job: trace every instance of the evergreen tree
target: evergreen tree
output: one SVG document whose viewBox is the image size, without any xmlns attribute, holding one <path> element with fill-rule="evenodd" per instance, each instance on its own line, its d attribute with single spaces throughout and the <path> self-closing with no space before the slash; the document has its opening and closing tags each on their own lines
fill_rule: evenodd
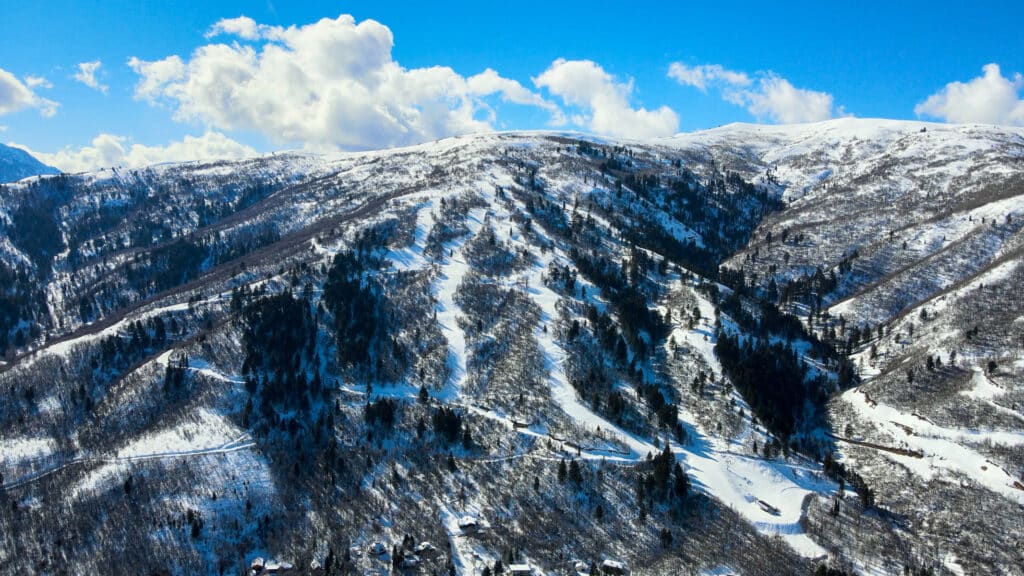
<svg viewBox="0 0 1024 576">
<path fill-rule="evenodd" d="M 582 483 L 583 479 L 581 469 L 578 461 L 574 459 L 570 463 L 568 472 L 568 476 L 571 481 L 578 486 Z"/>
<path fill-rule="evenodd" d="M 675 497 L 679 500 L 685 499 L 689 493 L 690 487 L 690 481 L 688 475 L 683 470 L 681 466 L 677 463 L 674 469 L 674 479 L 673 490 Z"/>
</svg>

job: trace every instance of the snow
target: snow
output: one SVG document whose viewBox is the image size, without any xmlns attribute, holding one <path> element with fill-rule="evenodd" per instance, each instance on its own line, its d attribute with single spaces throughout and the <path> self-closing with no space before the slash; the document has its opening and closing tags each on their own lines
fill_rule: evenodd
<svg viewBox="0 0 1024 576">
<path fill-rule="evenodd" d="M 702 436 L 684 446 L 672 441 L 671 447 L 677 458 L 686 464 L 688 473 L 712 495 L 751 521 L 759 531 L 769 534 L 778 534 L 800 554 L 817 558 L 827 553 L 804 534 L 799 524 L 804 496 L 813 493 L 829 493 L 835 488 L 830 482 L 817 476 L 817 466 L 810 463 L 792 463 L 781 461 L 768 461 L 736 453 L 745 448 L 736 442 Z M 619 428 L 594 412 L 582 403 L 564 373 L 565 351 L 554 339 L 554 330 L 543 330 L 543 326 L 538 326 L 533 333 L 548 359 L 549 384 L 552 397 L 565 413 L 587 430 L 602 430 L 629 448 L 630 454 L 627 458 L 606 457 L 608 461 L 637 461 L 659 451 L 654 445 Z M 703 297 L 698 297 L 702 318 L 701 324 L 693 331 L 676 328 L 677 339 L 696 350 L 719 376 L 722 372 L 713 352 L 713 330 L 714 306 Z M 557 257 L 550 252 L 538 258 L 528 275 L 528 294 L 542 311 L 541 324 L 552 323 L 558 316 L 557 304 L 561 297 L 543 283 L 543 274 Z M 758 500 L 768 502 L 780 510 L 777 516 L 767 512 L 758 505 Z M 546 240 L 551 240 L 538 230 L 534 230 Z M 582 454 L 584 458 L 594 457 L 598 454 Z"/>
<path fill-rule="evenodd" d="M 245 444 L 241 441 L 249 435 L 223 416 L 203 407 L 195 413 L 186 423 L 148 435 L 143 436 L 115 452 L 118 459 L 135 459 L 158 456 L 166 454 L 180 454 L 193 453 L 213 447 L 224 450 Z"/>
<path fill-rule="evenodd" d="M 154 459 L 185 458 L 229 453 L 251 449 L 255 445 L 247 433 L 236 426 L 223 416 L 203 407 L 189 416 L 188 420 L 171 428 L 159 430 L 132 440 L 118 450 L 110 457 L 79 457 L 64 465 L 84 461 L 94 461 L 103 463 L 99 467 L 91 471 L 70 489 L 70 498 L 77 498 L 86 493 L 108 489 L 113 484 L 122 481 L 134 462 Z"/>
<path fill-rule="evenodd" d="M 802 556 L 818 558 L 827 552 L 805 534 L 799 524 L 804 498 L 811 494 L 831 494 L 836 486 L 820 475 L 817 464 L 805 461 L 767 460 L 748 453 L 750 439 L 758 434 L 748 427 L 735 440 L 712 436 L 696 429 L 689 434 L 694 437 L 686 446 L 679 447 L 691 477 L 722 502 L 742 515 L 763 533 L 779 535 Z M 678 319 L 671 333 L 679 346 L 684 346 L 699 356 L 718 378 L 722 378 L 722 370 L 714 351 L 714 305 L 700 293 L 692 291 L 701 314 L 701 321 L 691 330 Z M 680 412 L 681 419 L 692 422 L 696 420 L 685 405 Z M 761 507 L 761 501 L 777 509 L 778 514 L 773 514 Z M 737 403 L 749 414 L 750 410 L 740 396 L 736 396 Z M 733 326 L 724 314 L 720 319 L 724 327 Z"/>
<path fill-rule="evenodd" d="M 224 382 L 235 384 L 244 384 L 245 380 L 241 375 L 226 375 L 216 367 L 203 358 L 195 357 L 188 357 L 188 369 L 207 377 Z M 155 359 L 155 363 L 160 366 L 167 366 L 171 361 L 172 356 L 176 354 L 176 350 L 172 349 L 163 353 Z"/>
<path fill-rule="evenodd" d="M 842 400 L 855 408 L 859 415 L 899 442 L 896 447 L 923 452 L 922 458 L 881 451 L 883 456 L 902 465 L 912 472 L 927 480 L 943 472 L 962 475 L 970 478 L 982 486 L 1020 503 L 1024 503 L 1024 492 L 1014 487 L 1015 478 L 1000 466 L 990 461 L 981 453 L 969 446 L 988 440 L 992 442 L 1015 446 L 1024 444 L 1024 432 L 995 430 L 971 430 L 939 426 L 917 415 L 908 414 L 886 405 L 869 401 L 861 389 L 853 389 L 841 395 Z"/>
<path fill-rule="evenodd" d="M 11 182 L 35 176 L 58 174 L 60 170 L 44 164 L 24 150 L 20 148 L 0 144 L 0 183 Z"/>
<path fill-rule="evenodd" d="M 951 571 L 956 576 L 965 576 L 966 574 L 965 570 L 959 563 L 959 561 L 955 554 L 951 552 L 947 552 L 943 557 L 942 561 L 945 567 Z"/>
<path fill-rule="evenodd" d="M 547 423 L 517 429 L 509 415 L 476 405 L 461 394 L 467 375 L 467 340 L 458 322 L 464 315 L 454 298 L 470 269 L 462 249 L 481 229 L 486 216 L 492 216 L 497 239 L 531 249 L 518 227 L 489 191 L 492 184 L 511 185 L 510 174 L 494 170 L 480 174 L 477 182 L 457 190 L 429 190 L 402 198 L 416 219 L 410 245 L 386 253 L 395 270 L 431 273 L 437 321 L 448 344 L 450 379 L 437 397 L 518 434 L 548 438 Z M 851 147 L 864 147 L 864 159 L 880 147 L 904 146 L 900 155 L 921 154 L 924 139 L 936 140 L 965 157 L 964 150 L 981 147 L 988 140 L 968 137 L 975 128 L 911 122 L 843 119 L 798 126 L 732 126 L 653 142 L 671 148 L 748 147 L 765 165 L 782 164 L 777 176 L 784 182 L 787 196 L 816 194 L 815 189 L 848 176 L 840 166 L 840 157 Z M 723 438 L 687 423 L 690 440 L 685 446 L 672 441 L 669 446 L 691 475 L 695 486 L 745 517 L 760 533 L 779 536 L 803 556 L 815 558 L 826 554 L 799 527 L 803 503 L 810 494 L 833 495 L 836 486 L 822 476 L 816 463 L 803 460 L 767 460 L 750 453 L 750 440 L 763 438 L 763 432 L 747 422 L 735 438 Z M 890 407 L 867 405 L 862 396 L 851 392 L 843 396 L 859 413 L 908 448 L 926 453 L 923 459 L 884 453 L 927 479 L 940 472 L 965 474 L 993 490 L 1022 501 L 1021 493 L 1008 484 L 1008 475 L 971 446 L 989 440 L 1015 447 L 1024 444 L 1024 434 L 1000 430 L 970 430 L 942 427 Z M 545 285 L 544 276 L 550 263 L 571 264 L 555 241 L 535 225 L 533 232 L 557 248 L 541 255 L 525 271 L 503 282 L 525 281 L 527 295 L 542 313 L 533 334 L 547 362 L 549 391 L 554 402 L 574 424 L 622 443 L 630 452 L 612 455 L 598 449 L 581 449 L 581 458 L 633 465 L 658 450 L 652 442 L 622 430 L 590 409 L 578 396 L 565 374 L 566 351 L 551 328 L 560 315 L 563 297 Z M 84 455 L 73 461 L 98 465 L 72 491 L 73 495 L 109 487 L 122 480 L 133 461 L 235 454 L 253 447 L 250 438 L 221 413 L 202 407 L 178 423 L 129 440 L 113 455 Z M 507 142 L 495 134 L 454 138 L 399 150 L 344 154 L 329 157 L 295 156 L 295 166 L 306 165 L 305 171 L 345 170 L 346 183 L 368 183 L 381 167 L 372 161 L 409 155 L 410 173 L 386 177 L 387 184 L 402 185 L 403 179 L 445 154 L 471 155 L 499 143 L 504 147 L 535 147 L 539 141 L 521 137 Z M 444 256 L 436 263 L 424 256 L 424 245 L 438 215 L 440 197 L 474 191 L 489 201 L 491 209 L 474 208 L 465 220 L 469 233 L 446 244 Z M 912 250 L 937 251 L 976 229 L 981 216 L 1003 215 L 1019 204 L 1004 200 L 941 221 L 908 240 Z M 453 544 L 455 566 L 459 574 L 474 574 L 493 560 L 493 552 L 458 530 L 459 517 L 481 513 L 473 508 L 455 511 L 440 503 L 441 517 Z M 695 330 L 676 324 L 670 333 L 677 343 L 701 358 L 718 380 L 723 372 L 714 354 L 714 305 L 697 293 L 702 318 Z M 17 438 L 0 440 L 0 464 L 46 458 L 56 449 L 56 441 L 45 438 Z M 305 226 L 328 209 L 316 199 L 300 197 L 290 204 L 291 228 Z M 78 345 L 124 330 L 127 319 L 95 333 L 53 344 L 35 355 L 67 355 Z M 990 403 L 1005 391 L 977 370 L 970 389 L 960 393 L 967 399 Z M 189 358 L 189 370 L 227 383 L 242 383 L 240 376 L 226 374 L 203 358 Z M 702 244 L 701 236 L 655 208 L 650 215 L 675 236 Z M 553 194 L 587 194 L 587 183 L 563 174 L 545 183 Z M 506 455 L 491 454 L 478 457 L 482 463 L 549 456 L 528 451 Z M 414 398 L 416 387 L 400 384 L 376 388 L 374 393 Z M 188 304 L 178 303 L 131 315 L 131 321 L 162 313 L 187 310 Z M 204 167 L 195 173 L 229 174 L 237 165 L 223 164 Z M 832 308 L 833 315 L 846 310 L 848 317 L 862 303 L 852 298 Z M 1019 263 L 1011 262 L 987 272 L 986 283 L 1009 272 Z M 602 307 L 596 288 L 581 278 L 588 300 Z M 310 240 L 313 253 L 327 257 L 336 249 Z M 330 207 L 360 205 L 349 196 L 338 195 Z M 956 158 L 944 174 L 963 175 L 966 170 Z M 957 292 L 951 292 L 933 312 L 955 305 Z M 812 155 L 806 166 L 785 165 L 788 159 Z M 726 565 L 703 570 L 708 575 L 734 572 Z M 698 421 L 685 407 L 679 415 L 684 422 Z M 948 555 L 943 562 L 956 573 L 957 559 Z M 155 359 L 160 365 L 171 361 L 172 350 Z M 736 327 L 723 315 L 722 324 L 730 331 Z M 592 215 L 599 225 L 610 228 L 598 215 Z M 909 185 L 899 176 L 893 187 Z M 209 304 L 224 298 L 221 294 L 204 302 Z"/>
<path fill-rule="evenodd" d="M 467 376 L 466 365 L 466 341 L 465 334 L 458 322 L 458 318 L 462 316 L 462 310 L 454 300 L 457 289 L 470 268 L 462 252 L 462 247 L 468 238 L 476 234 L 482 228 L 485 210 L 480 208 L 474 208 L 468 215 L 467 224 L 470 231 L 469 235 L 445 244 L 444 248 L 447 253 L 455 255 L 445 257 L 444 263 L 440 266 L 439 280 L 433 291 L 437 299 L 436 311 L 438 324 L 449 345 L 449 355 L 450 379 L 443 392 L 436 394 L 440 399 L 448 398 L 461 389 Z"/>
<path fill-rule="evenodd" d="M 484 531 L 488 529 L 487 523 L 479 517 L 479 510 L 471 509 L 460 514 L 455 513 L 445 504 L 439 501 L 440 519 L 447 532 L 452 550 L 451 560 L 458 576 L 474 576 L 481 573 L 483 568 L 492 566 L 497 557 L 490 551 L 474 536 L 464 534 L 459 524 L 468 513 L 480 523 L 479 531 Z"/>
<path fill-rule="evenodd" d="M 990 400 L 1005 393 L 1007 391 L 998 386 L 990 379 L 985 376 L 981 369 L 976 367 L 974 368 L 971 382 L 973 387 L 969 390 L 962 391 L 959 393 L 971 399 L 984 400 Z"/>
<path fill-rule="evenodd" d="M 164 314 L 187 311 L 190 307 L 189 303 L 185 302 L 166 305 L 150 309 L 125 318 L 98 331 L 59 341 L 35 351 L 30 357 L 20 363 L 21 367 L 28 367 L 38 360 L 44 357 L 60 356 L 65 357 L 75 349 L 83 345 L 101 340 L 106 337 L 117 335 L 123 331 L 129 325 L 138 320 L 143 322 L 153 317 L 160 316 Z M 230 297 L 230 291 L 193 303 L 191 306 L 209 305 L 220 302 Z M 168 356 L 166 352 L 161 358 Z"/>
<path fill-rule="evenodd" d="M 423 253 L 426 240 L 430 230 L 434 224 L 433 211 L 434 207 L 433 202 L 428 200 L 419 205 L 414 233 L 414 241 L 411 246 L 398 250 L 390 250 L 387 257 L 398 271 L 412 271 L 424 269 L 428 263 Z"/>
<path fill-rule="evenodd" d="M 25 462 L 41 460 L 52 454 L 56 449 L 55 439 L 43 437 L 16 437 L 0 439 L 0 466 L 9 467 L 16 467 Z"/>
<path fill-rule="evenodd" d="M 683 460 L 687 465 L 688 472 L 695 483 L 703 486 L 716 498 L 752 523 L 760 532 L 779 535 L 800 554 L 814 558 L 825 555 L 826 551 L 807 537 L 800 525 L 803 500 L 808 494 L 830 494 L 836 489 L 830 481 L 821 476 L 818 465 L 808 462 L 764 459 L 738 452 L 749 449 L 737 442 L 714 437 L 700 436 L 688 444 L 682 452 Z M 778 514 L 773 514 L 760 507 L 759 500 L 778 509 Z"/>
</svg>

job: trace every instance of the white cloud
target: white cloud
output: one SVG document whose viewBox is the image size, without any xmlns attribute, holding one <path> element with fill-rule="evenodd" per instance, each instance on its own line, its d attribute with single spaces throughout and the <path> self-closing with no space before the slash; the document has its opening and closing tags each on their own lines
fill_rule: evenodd
<svg viewBox="0 0 1024 576">
<path fill-rule="evenodd" d="M 251 17 L 242 16 L 235 18 L 230 18 L 222 19 L 213 25 L 206 35 L 207 39 L 220 35 L 227 35 L 236 36 L 246 40 L 256 40 L 272 29 L 272 27 L 257 24 Z"/>
<path fill-rule="evenodd" d="M 255 149 L 237 142 L 220 133 L 209 131 L 201 136 L 186 136 L 180 141 L 175 141 L 163 146 L 149 146 L 131 142 L 127 137 L 109 134 L 100 134 L 92 140 L 91 145 L 78 148 L 68 148 L 52 153 L 38 152 L 13 142 L 9 144 L 25 150 L 45 163 L 67 172 L 80 172 L 115 166 L 138 167 L 163 162 L 235 158 L 257 155 Z"/>
<path fill-rule="evenodd" d="M 89 87 L 104 93 L 108 91 L 108 86 L 100 83 L 96 76 L 102 64 L 100 60 L 78 63 L 78 71 L 71 77 L 75 80 Z"/>
<path fill-rule="evenodd" d="M 135 97 L 153 102 L 161 96 L 165 88 L 172 83 L 184 79 L 186 75 L 186 67 L 183 61 L 177 56 L 172 56 L 162 60 L 150 62 L 143 61 L 135 57 L 128 59 L 128 65 L 142 78 L 135 88 Z"/>
<path fill-rule="evenodd" d="M 718 64 L 702 65 L 691 67 L 677 62 L 670 65 L 668 76 L 682 84 L 692 86 L 706 92 L 708 84 L 722 83 L 732 86 L 748 86 L 753 82 L 746 73 L 728 70 Z"/>
<path fill-rule="evenodd" d="M 25 84 L 30 88 L 41 88 L 48 89 L 53 87 L 52 83 L 45 78 L 45 77 L 33 75 L 25 75 L 24 80 Z"/>
<path fill-rule="evenodd" d="M 663 106 L 655 110 L 631 107 L 629 97 L 633 89 L 632 82 L 619 83 L 599 65 L 589 60 L 573 60 L 558 59 L 545 71 L 532 81 L 539 88 L 546 88 L 550 93 L 558 96 L 568 105 L 581 108 L 584 112 L 573 116 L 573 122 L 596 132 L 610 135 L 637 138 L 667 136 L 675 133 L 678 126 L 678 116 L 670 108 Z"/>
<path fill-rule="evenodd" d="M 746 104 L 748 110 L 759 119 L 767 119 L 773 122 L 786 123 L 801 123 L 827 120 L 834 116 L 833 98 L 831 94 L 793 87 L 790 82 L 783 78 L 770 74 L 758 80 L 757 90 L 742 90 L 737 92 L 738 99 Z"/>
<path fill-rule="evenodd" d="M 955 81 L 950 83 L 915 107 L 914 114 L 942 119 L 948 122 L 965 123 L 970 122 L 1013 125 L 1024 125 L 1024 101 L 1019 94 L 1024 85 L 1024 77 L 1018 73 L 1009 78 L 1003 76 L 998 64 L 991 63 L 983 66 L 983 75 L 975 78 L 966 83 Z"/>
<path fill-rule="evenodd" d="M 0 68 L 0 115 L 9 113 L 28 108 L 37 108 L 42 116 L 49 117 L 55 115 L 58 104 L 53 101 L 40 97 L 31 89 L 31 81 L 27 80 L 29 87 L 17 79 L 12 73 Z"/>
<path fill-rule="evenodd" d="M 835 106 L 833 96 L 828 93 L 794 87 L 788 80 L 772 72 L 759 72 L 752 77 L 744 72 L 729 70 L 717 64 L 700 65 L 691 67 L 681 63 L 672 63 L 667 75 L 683 85 L 693 86 L 706 93 L 709 87 L 716 89 L 723 100 L 745 108 L 759 120 L 780 123 L 798 123 L 822 121 L 844 113 L 843 108 Z"/>
<path fill-rule="evenodd" d="M 135 89 L 135 98 L 170 106 L 177 120 L 199 122 L 224 130 L 247 130 L 261 133 L 279 144 L 300 143 L 310 149 L 366 149 L 418 143 L 452 135 L 487 130 L 494 115 L 485 98 L 495 95 L 510 103 L 541 107 L 557 117 L 558 109 L 521 85 L 489 69 L 468 79 L 446 66 L 406 69 L 392 58 L 393 36 L 387 27 L 370 19 L 357 23 L 352 16 L 345 15 L 302 26 L 283 27 L 263 25 L 245 17 L 218 21 L 207 36 L 231 35 L 260 45 L 211 43 L 197 48 L 186 61 L 175 55 L 155 62 L 133 58 L 127 63 L 141 77 Z"/>
</svg>

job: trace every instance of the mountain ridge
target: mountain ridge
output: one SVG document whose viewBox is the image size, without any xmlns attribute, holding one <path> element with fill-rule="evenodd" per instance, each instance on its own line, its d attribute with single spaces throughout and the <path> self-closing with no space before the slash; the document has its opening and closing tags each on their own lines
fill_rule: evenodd
<svg viewBox="0 0 1024 576">
<path fill-rule="evenodd" d="M 243 571 L 255 555 L 360 570 L 408 561 L 469 574 L 510 557 L 548 571 L 576 571 L 567 559 L 622 558 L 639 574 L 728 569 L 750 574 L 804 573 L 825 562 L 854 572 L 901 573 L 906 570 L 994 572 L 1022 561 L 1012 550 L 1015 488 L 995 467 L 977 471 L 977 456 L 1017 475 L 1015 412 L 1014 322 L 981 306 L 996 297 L 1010 316 L 1022 310 L 1012 294 L 1024 207 L 1013 181 L 1022 146 L 1015 132 L 951 132 L 951 143 L 928 129 L 874 145 L 845 141 L 841 155 L 820 138 L 806 149 L 753 158 L 745 147 L 676 141 L 640 143 L 537 133 L 472 135 L 396 150 L 323 156 L 295 154 L 40 178 L 7 186 L 0 196 L 1 268 L 16 289 L 4 296 L 3 443 L 12 447 L 0 468 L 6 498 L 0 557 L 30 569 L 60 569 L 26 537 L 59 522 L 53 511 L 70 505 L 77 547 L 59 544 L 62 556 L 95 565 L 130 562 L 141 570 Z M 960 508 L 982 502 L 981 513 L 962 512 L 985 541 L 967 542 L 929 522 L 929 489 Z M 980 273 L 990 287 L 957 292 L 958 306 L 993 325 L 982 330 L 938 306 L 950 281 L 970 287 Z M 1000 429 L 1003 447 L 955 437 L 960 425 Z M 405 534 L 433 541 L 444 554 L 414 561 Z M 901 223 L 898 238 L 864 242 L 878 222 Z M 941 268 L 943 277 L 926 284 L 897 271 Z M 113 506 L 117 521 L 95 522 L 87 511 Z M 998 359 L 989 387 L 972 369 Z M 458 525 L 468 515 L 488 528 L 473 536 Z M 396 547 L 380 558 L 366 552 L 377 540 Z M 948 240 L 928 235 L 935 222 L 946 222 Z M 941 462 L 939 451 L 962 454 L 955 467 Z M 903 381 L 908 363 L 919 366 L 911 383 Z M 998 265 L 1009 267 L 1001 280 L 986 272 Z M 903 496 L 889 476 L 915 488 Z M 749 376 L 772 371 L 773 386 Z M 912 413 L 932 420 L 934 427 L 914 424 Z M 120 515 L 129 502 L 142 520 Z M 912 333 L 922 305 L 931 311 Z"/>
<path fill-rule="evenodd" d="M 0 144 L 0 183 L 12 182 L 33 176 L 58 174 L 60 170 L 46 165 L 22 149 Z"/>
</svg>

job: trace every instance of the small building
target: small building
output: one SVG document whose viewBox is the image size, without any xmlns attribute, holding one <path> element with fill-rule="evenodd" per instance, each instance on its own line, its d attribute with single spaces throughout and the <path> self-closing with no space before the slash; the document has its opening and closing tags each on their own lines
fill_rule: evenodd
<svg viewBox="0 0 1024 576">
<path fill-rule="evenodd" d="M 437 548 L 429 542 L 425 541 L 419 544 L 414 548 L 414 552 L 419 555 L 431 555 L 437 553 Z"/>
<path fill-rule="evenodd" d="M 469 534 L 476 533 L 480 528 L 480 524 L 478 519 L 472 516 L 465 516 L 459 519 L 458 524 L 459 529 L 465 534 Z"/>
<path fill-rule="evenodd" d="M 534 573 L 532 568 L 529 564 L 521 563 L 514 564 L 510 564 L 508 567 L 508 573 L 512 576 L 533 576 Z"/>
<path fill-rule="evenodd" d="M 264 566 L 262 574 L 277 574 L 290 572 L 294 567 L 291 563 L 287 562 L 268 561 Z"/>
<path fill-rule="evenodd" d="M 625 576 L 629 574 L 629 571 L 627 567 L 623 562 L 611 559 L 606 559 L 601 563 L 601 573 L 618 576 Z"/>
<path fill-rule="evenodd" d="M 387 551 L 387 546 L 383 543 L 378 541 L 371 545 L 370 550 L 371 553 L 378 556 L 384 555 Z"/>
<path fill-rule="evenodd" d="M 252 576 L 265 576 L 290 573 L 294 568 L 293 564 L 286 562 L 268 561 L 261 557 L 258 557 L 250 563 L 249 574 Z"/>
</svg>

